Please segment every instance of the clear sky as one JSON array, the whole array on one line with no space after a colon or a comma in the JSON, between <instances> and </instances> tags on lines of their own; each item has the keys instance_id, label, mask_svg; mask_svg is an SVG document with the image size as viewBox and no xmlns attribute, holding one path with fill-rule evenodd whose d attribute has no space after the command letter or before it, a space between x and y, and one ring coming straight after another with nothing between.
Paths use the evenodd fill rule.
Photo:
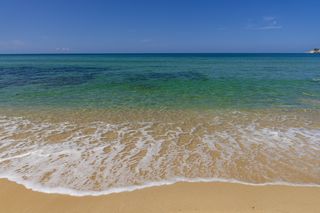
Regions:
<instances>
[{"instance_id":1,"label":"clear sky","mask_svg":"<svg viewBox=\"0 0 320 213\"><path fill-rule=\"evenodd\" d=\"M81 53L126 52L303 52L309 49L320 46L320 0L5 0L4 0L0 0L0 53L63 53L72 52Z\"/></svg>"}]
</instances>

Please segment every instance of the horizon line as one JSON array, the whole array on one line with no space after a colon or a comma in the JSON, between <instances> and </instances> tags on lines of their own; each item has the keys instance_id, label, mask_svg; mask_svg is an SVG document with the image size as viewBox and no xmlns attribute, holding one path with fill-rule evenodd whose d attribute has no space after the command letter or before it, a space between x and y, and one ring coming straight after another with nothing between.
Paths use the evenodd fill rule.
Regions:
<instances>
[{"instance_id":1,"label":"horizon line","mask_svg":"<svg viewBox=\"0 0 320 213\"><path fill-rule=\"evenodd\" d=\"M0 55L85 55L83 54L90 55L95 55L114 54L163 54L311 54L308 52L60 52L62 53L54 52L43 52L35 53L29 52L31 53L0 53Z\"/></svg>"}]
</instances>

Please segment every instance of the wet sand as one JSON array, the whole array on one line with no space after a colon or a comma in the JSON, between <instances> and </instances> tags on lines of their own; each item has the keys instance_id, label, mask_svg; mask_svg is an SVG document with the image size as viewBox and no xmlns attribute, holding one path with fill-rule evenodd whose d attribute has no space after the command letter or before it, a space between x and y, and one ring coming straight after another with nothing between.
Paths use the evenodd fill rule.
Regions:
<instances>
[{"instance_id":1,"label":"wet sand","mask_svg":"<svg viewBox=\"0 0 320 213\"><path fill-rule=\"evenodd\" d=\"M48 194L36 192L30 190L21 185L2 179L0 182L0 212L9 213L73 213L97 213L106 212L111 213L115 212L136 213L158 213L189 212L213 213L217 212L221 213L241 213L254 212L267 213L283 212L291 213L300 212L316 213L320 212L320 187L263 186L251 186L238 184L220 183L180 183L167 186L155 187L129 192L93 197L75 197L64 195Z\"/></svg>"}]
</instances>

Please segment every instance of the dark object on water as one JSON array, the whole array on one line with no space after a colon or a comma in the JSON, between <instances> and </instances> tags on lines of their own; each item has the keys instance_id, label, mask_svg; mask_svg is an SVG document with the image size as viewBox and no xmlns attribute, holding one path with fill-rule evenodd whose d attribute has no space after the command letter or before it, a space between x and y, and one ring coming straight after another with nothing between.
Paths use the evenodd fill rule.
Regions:
<instances>
[{"instance_id":1,"label":"dark object on water","mask_svg":"<svg viewBox=\"0 0 320 213\"><path fill-rule=\"evenodd\" d=\"M320 49L318 48L316 48L310 51L309 52L309 53L314 54L320 54Z\"/></svg>"}]
</instances>

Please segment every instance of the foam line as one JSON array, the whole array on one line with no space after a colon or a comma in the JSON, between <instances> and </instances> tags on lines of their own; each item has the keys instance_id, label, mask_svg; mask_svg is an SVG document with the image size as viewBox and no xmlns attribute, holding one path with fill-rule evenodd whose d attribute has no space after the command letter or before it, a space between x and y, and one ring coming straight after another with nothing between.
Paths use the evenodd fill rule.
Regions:
<instances>
[{"instance_id":1,"label":"foam line","mask_svg":"<svg viewBox=\"0 0 320 213\"><path fill-rule=\"evenodd\" d=\"M116 193L130 192L147 188L153 187L157 187L176 184L177 183L228 183L245 185L252 186L279 186L302 187L320 187L320 185L314 184L292 183L284 182L278 181L280 182L253 183L245 182L233 179L208 178L196 178L192 179L179 177L174 179L161 181L157 182L148 182L142 185L136 185L124 187L116 187L101 191L82 191L60 187L54 187L54 188L42 186L42 185L24 181L18 178L11 176L6 176L0 175L0 178L8 180L24 186L24 187L33 191L38 192L49 194L56 194L73 196L77 197L90 196L99 196L108 195Z\"/></svg>"}]
</instances>

